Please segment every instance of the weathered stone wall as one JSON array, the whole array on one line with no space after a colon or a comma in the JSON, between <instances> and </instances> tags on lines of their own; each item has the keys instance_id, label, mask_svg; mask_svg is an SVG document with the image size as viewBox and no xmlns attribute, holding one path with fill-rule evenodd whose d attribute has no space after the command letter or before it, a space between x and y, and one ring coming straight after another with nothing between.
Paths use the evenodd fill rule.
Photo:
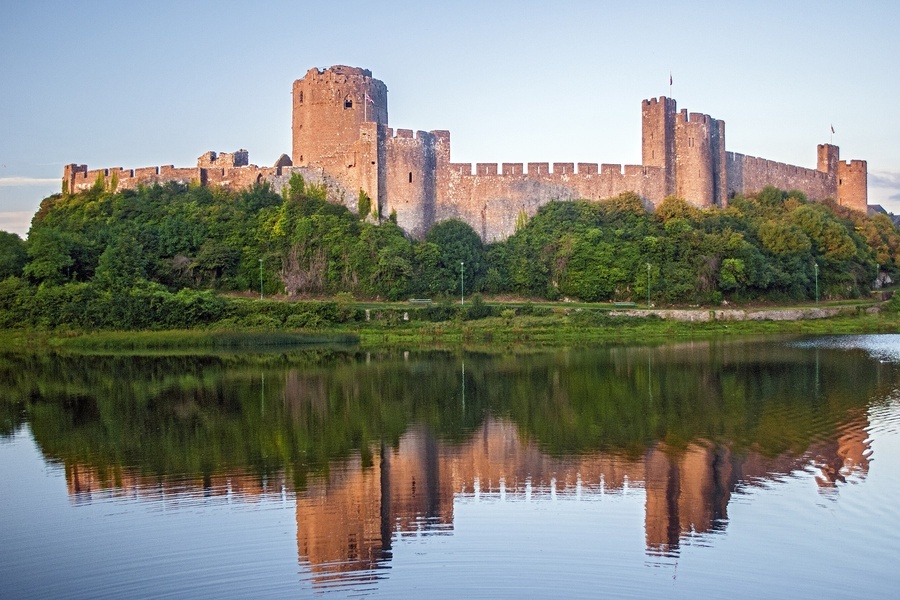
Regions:
<instances>
[{"instance_id":1,"label":"weathered stone wall","mask_svg":"<svg viewBox=\"0 0 900 600\"><path fill-rule=\"evenodd\" d=\"M801 190L811 199L818 200L836 197L835 179L833 175L826 172L795 166L737 153L727 152L726 156L728 187L729 194L734 193L749 195L756 193L768 186L774 186L784 190Z\"/></svg>"},{"instance_id":2,"label":"weathered stone wall","mask_svg":"<svg viewBox=\"0 0 900 600\"><path fill-rule=\"evenodd\" d=\"M385 132L385 174L387 194L383 206L388 215L395 212L398 224L413 237L422 238L434 222L434 210L436 194L436 173L435 136L431 133L419 131L414 134L412 130L398 129L395 134L388 128Z\"/></svg>"},{"instance_id":3,"label":"weathered stone wall","mask_svg":"<svg viewBox=\"0 0 900 600\"><path fill-rule=\"evenodd\" d=\"M646 166L653 166L665 169L665 187L664 196L676 194L676 161L675 120L676 104L675 100L664 97L642 100L642 164Z\"/></svg>"},{"instance_id":4,"label":"weathered stone wall","mask_svg":"<svg viewBox=\"0 0 900 600\"><path fill-rule=\"evenodd\" d=\"M195 182L205 185L212 185L233 190L240 190L258 183L268 183L275 192L280 193L288 184L293 173L299 173L309 185L319 185L325 187L327 199L331 202L347 206L354 213L357 209L357 191L348 190L343 183L320 167L259 167L255 165L227 168L175 168L171 166L148 167L133 169L112 168L108 169L88 170L86 165L66 165L65 172L71 193L88 190L96 183L98 175L102 175L107 190L111 187L114 173L118 179L117 190L134 189L141 185L163 184L169 182L188 184Z\"/></svg>"},{"instance_id":5,"label":"weathered stone wall","mask_svg":"<svg viewBox=\"0 0 900 600\"><path fill-rule=\"evenodd\" d=\"M725 190L724 122L712 118L708 115L683 110L675 116L675 147L676 195L700 207L723 206L727 201Z\"/></svg>"},{"instance_id":6,"label":"weathered stone wall","mask_svg":"<svg viewBox=\"0 0 900 600\"><path fill-rule=\"evenodd\" d=\"M201 168L227 168L245 166L249 165L249 154L247 150L242 149L232 153L219 153L212 151L208 151L198 158L197 166Z\"/></svg>"},{"instance_id":7,"label":"weathered stone wall","mask_svg":"<svg viewBox=\"0 0 900 600\"><path fill-rule=\"evenodd\" d=\"M839 204L861 212L867 212L867 161L854 160L846 163L842 162L838 163L837 177L838 183L836 196Z\"/></svg>"},{"instance_id":8,"label":"weathered stone wall","mask_svg":"<svg viewBox=\"0 0 900 600\"><path fill-rule=\"evenodd\" d=\"M89 190L101 176L108 190L112 185L113 174L118 180L116 190L134 189L141 185L152 185L156 183L165 183L170 181L187 184L201 179L200 168L176 168L171 165L130 169L114 168L91 170L87 170L86 165L67 165L64 171L69 191L73 193Z\"/></svg>"},{"instance_id":9,"label":"weathered stone wall","mask_svg":"<svg viewBox=\"0 0 900 600\"><path fill-rule=\"evenodd\" d=\"M343 182L348 189L363 189L361 183L366 174L361 167L360 145L361 126L370 121L384 126L388 123L387 102L387 89L383 82L373 78L369 70L343 66L334 66L323 71L313 68L304 77L293 83L292 165L321 167Z\"/></svg>"},{"instance_id":10,"label":"weathered stone wall","mask_svg":"<svg viewBox=\"0 0 900 600\"><path fill-rule=\"evenodd\" d=\"M440 176L435 217L436 221L452 218L463 220L472 226L486 242L504 239L514 233L518 215L523 211L530 218L540 207L554 200L569 200L582 199L597 200L612 197L631 190L643 198L651 209L653 200L664 198L665 184L664 168L634 165L602 165L599 170L596 164L579 162L577 171L572 163L554 163L552 171L547 163L529 163L526 171L520 163L506 163L499 174L496 163L479 163L473 173L471 164L448 164L447 173Z\"/></svg>"}]
</instances>

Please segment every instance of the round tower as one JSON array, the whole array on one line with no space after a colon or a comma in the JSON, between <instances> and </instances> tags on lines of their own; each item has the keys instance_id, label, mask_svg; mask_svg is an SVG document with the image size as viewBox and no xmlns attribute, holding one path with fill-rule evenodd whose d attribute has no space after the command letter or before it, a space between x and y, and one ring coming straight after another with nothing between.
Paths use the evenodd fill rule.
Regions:
<instances>
[{"instance_id":1,"label":"round tower","mask_svg":"<svg viewBox=\"0 0 900 600\"><path fill-rule=\"evenodd\" d=\"M301 79L295 81L293 85L292 160L294 166L317 166L339 171L355 164L354 146L360 138L360 126L369 121L385 126L388 122L387 101L387 89L384 83L371 77L371 70L339 65L322 70L313 68Z\"/></svg>"}]
</instances>

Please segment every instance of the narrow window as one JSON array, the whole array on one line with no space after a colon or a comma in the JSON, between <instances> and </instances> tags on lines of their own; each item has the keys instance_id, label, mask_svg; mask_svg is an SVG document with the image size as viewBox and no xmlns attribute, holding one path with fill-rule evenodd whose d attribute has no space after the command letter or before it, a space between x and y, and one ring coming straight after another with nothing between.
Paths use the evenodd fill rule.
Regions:
<instances>
[{"instance_id":1,"label":"narrow window","mask_svg":"<svg viewBox=\"0 0 900 600\"><path fill-rule=\"evenodd\" d=\"M304 98L303 91L300 91L298 97L298 103L302 104L304 100Z\"/></svg>"},{"instance_id":2,"label":"narrow window","mask_svg":"<svg viewBox=\"0 0 900 600\"><path fill-rule=\"evenodd\" d=\"M409 172L408 179L409 183L412 183L412 172Z\"/></svg>"},{"instance_id":3,"label":"narrow window","mask_svg":"<svg viewBox=\"0 0 900 600\"><path fill-rule=\"evenodd\" d=\"M344 104L344 109L348 109L352 108L353 104L351 97L349 95L345 97Z\"/></svg>"}]
</instances>

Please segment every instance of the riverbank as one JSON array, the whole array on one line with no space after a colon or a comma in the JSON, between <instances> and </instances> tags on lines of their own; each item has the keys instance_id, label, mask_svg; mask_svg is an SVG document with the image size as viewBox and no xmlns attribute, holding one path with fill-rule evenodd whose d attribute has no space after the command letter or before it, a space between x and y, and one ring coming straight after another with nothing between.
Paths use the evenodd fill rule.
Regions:
<instances>
[{"instance_id":1,"label":"riverbank","mask_svg":"<svg viewBox=\"0 0 900 600\"><path fill-rule=\"evenodd\" d=\"M508 308L497 312L502 315L466 320L458 312L452 319L438 322L412 321L403 306L387 305L367 309L368 319L301 329L264 327L234 327L232 323L191 330L141 331L7 330L0 332L0 346L7 350L114 351L134 352L170 350L233 350L296 348L327 344L356 345L363 348L456 346L499 347L528 345L545 346L576 346L601 343L659 343L665 341L739 336L892 333L900 333L900 314L872 304L847 304L831 306L736 309L638 309L608 310L556 304L523 310Z\"/></svg>"}]
</instances>

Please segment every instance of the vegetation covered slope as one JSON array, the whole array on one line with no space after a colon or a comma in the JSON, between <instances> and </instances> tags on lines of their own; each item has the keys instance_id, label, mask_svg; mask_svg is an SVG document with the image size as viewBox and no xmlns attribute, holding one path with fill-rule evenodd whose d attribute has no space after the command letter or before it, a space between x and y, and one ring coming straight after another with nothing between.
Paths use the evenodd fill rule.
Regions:
<instances>
[{"instance_id":1,"label":"vegetation covered slope","mask_svg":"<svg viewBox=\"0 0 900 600\"><path fill-rule=\"evenodd\" d=\"M520 218L518 231L506 241L485 245L468 225L454 219L436 224L422 241L409 240L391 218L373 223L367 196L359 194L360 217L345 208L325 201L325 191L296 177L280 194L263 185L237 192L205 187L170 184L116 192L98 184L91 191L46 197L34 218L27 243L8 233L0 238L0 326L73 326L113 328L186 327L220 320L228 315L228 300L213 292L247 292L310 298L346 293L358 298L398 300L413 297L435 298L460 292L460 262L464 264L465 291L549 299L565 297L587 301L644 301L649 295L656 304L765 300L787 301L813 298L816 278L822 298L853 298L870 290L878 268L895 276L900 236L887 216L868 217L828 203L810 203L802 194L768 188L754 198L733 197L726 209L700 210L677 198L669 198L649 214L637 196L628 193L605 201L551 202L530 219Z\"/></svg>"}]
</instances>

